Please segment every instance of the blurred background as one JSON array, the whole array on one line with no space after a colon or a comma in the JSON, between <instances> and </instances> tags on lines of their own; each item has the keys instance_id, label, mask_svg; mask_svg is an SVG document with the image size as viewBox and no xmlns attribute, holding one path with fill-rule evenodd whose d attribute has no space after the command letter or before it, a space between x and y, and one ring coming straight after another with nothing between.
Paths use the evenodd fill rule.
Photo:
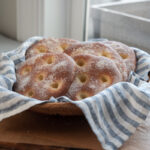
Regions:
<instances>
[{"instance_id":1,"label":"blurred background","mask_svg":"<svg viewBox=\"0 0 150 150\"><path fill-rule=\"evenodd\" d=\"M83 41L88 40L96 40L101 38L105 39L114 40L120 41L129 45L132 46L144 49L145 51L150 52L149 40L150 38L150 0L0 0L0 52L5 51L12 50L19 46L25 40L32 36L54 37L58 38L63 37L71 38Z\"/></svg>"}]
</instances>

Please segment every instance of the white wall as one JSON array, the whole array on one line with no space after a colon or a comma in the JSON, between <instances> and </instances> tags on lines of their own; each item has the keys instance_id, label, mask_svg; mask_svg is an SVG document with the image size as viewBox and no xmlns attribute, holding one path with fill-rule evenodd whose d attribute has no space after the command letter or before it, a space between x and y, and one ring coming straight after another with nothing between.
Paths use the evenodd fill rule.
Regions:
<instances>
[{"instance_id":1,"label":"white wall","mask_svg":"<svg viewBox=\"0 0 150 150\"><path fill-rule=\"evenodd\" d=\"M68 5L65 5L71 0L45 0L44 7L44 36L55 37L66 37L68 33L67 32L68 23L67 21L68 19L68 15L67 11L68 9Z\"/></svg>"},{"instance_id":2,"label":"white wall","mask_svg":"<svg viewBox=\"0 0 150 150\"><path fill-rule=\"evenodd\" d=\"M85 36L86 31L87 15L86 8L89 2L89 0L45 0L44 3L44 36L59 37L66 37L75 39L80 40L85 40L86 38L86 34Z\"/></svg>"},{"instance_id":3,"label":"white wall","mask_svg":"<svg viewBox=\"0 0 150 150\"><path fill-rule=\"evenodd\" d=\"M68 15L69 17L68 8L69 7L68 2L70 2L70 0L17 0L17 26L18 24L17 33L17 39L21 41L23 41L29 37L39 35L47 37L67 37L69 29L68 24Z\"/></svg>"},{"instance_id":4,"label":"white wall","mask_svg":"<svg viewBox=\"0 0 150 150\"><path fill-rule=\"evenodd\" d=\"M86 38L87 24L87 18L88 16L86 11L86 7L88 7L89 0L45 0L44 7L44 36L59 37L66 37L75 39L80 40L85 40Z\"/></svg>"},{"instance_id":5,"label":"white wall","mask_svg":"<svg viewBox=\"0 0 150 150\"><path fill-rule=\"evenodd\" d=\"M39 35L45 36L48 37L64 37L73 38L79 40L84 40L85 38L85 21L86 23L85 16L85 10L86 6L84 5L90 0L0 0L0 32L12 38L16 38L18 40L23 41L32 36Z\"/></svg>"},{"instance_id":6,"label":"white wall","mask_svg":"<svg viewBox=\"0 0 150 150\"><path fill-rule=\"evenodd\" d=\"M16 16L17 18L16 13L16 0L0 0L0 32L12 38L16 38L17 32L17 25L16 22L17 24L16 20L17 20Z\"/></svg>"},{"instance_id":7,"label":"white wall","mask_svg":"<svg viewBox=\"0 0 150 150\"><path fill-rule=\"evenodd\" d=\"M89 6L89 1L91 0L72 0L71 11L70 9L71 14L70 19L70 34L71 38L73 38L79 40L85 40L87 39L87 35L85 34L87 34L88 26L87 21L88 23L89 10L88 12Z\"/></svg>"}]
</instances>

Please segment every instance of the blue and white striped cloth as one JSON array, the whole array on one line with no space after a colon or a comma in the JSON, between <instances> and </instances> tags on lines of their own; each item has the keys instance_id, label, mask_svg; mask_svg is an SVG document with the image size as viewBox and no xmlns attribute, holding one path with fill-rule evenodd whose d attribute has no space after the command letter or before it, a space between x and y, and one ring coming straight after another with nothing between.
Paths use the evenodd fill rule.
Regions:
<instances>
[{"instance_id":1,"label":"blue and white striped cloth","mask_svg":"<svg viewBox=\"0 0 150 150\"><path fill-rule=\"evenodd\" d=\"M93 131L97 137L100 142L102 146L105 150L115 150L122 146L125 141L134 133L136 129L146 118L150 110L150 84L146 82L148 78L148 73L150 70L150 55L134 47L137 59L137 68L135 74L134 72L130 73L129 82L121 82L114 85L108 88L94 96L80 101L73 101L66 97L61 97L57 99L52 97L48 102L70 102L74 104L80 108L83 112ZM36 99L26 97L12 91L13 84L16 80L15 71L15 66L21 62L25 60L25 53L28 47L42 38L43 37L32 37L22 44L18 49L5 53L0 54L0 122L4 119L19 113L28 109L33 106L44 102Z\"/></svg>"}]
</instances>

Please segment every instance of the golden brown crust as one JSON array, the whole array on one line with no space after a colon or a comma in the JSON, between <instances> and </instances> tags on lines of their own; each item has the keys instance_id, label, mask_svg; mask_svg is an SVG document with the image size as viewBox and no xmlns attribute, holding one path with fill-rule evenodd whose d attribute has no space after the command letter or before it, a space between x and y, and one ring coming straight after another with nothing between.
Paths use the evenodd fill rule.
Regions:
<instances>
[{"instance_id":1,"label":"golden brown crust","mask_svg":"<svg viewBox=\"0 0 150 150\"><path fill-rule=\"evenodd\" d=\"M27 59L34 56L38 54L45 53L53 52L56 53L54 52L59 53L57 52L62 53L67 48L71 45L78 42L78 41L72 39L62 38L58 39L54 38L49 38L47 39L43 39L39 41L34 44L27 50L26 55L26 59Z\"/></svg>"},{"instance_id":2,"label":"golden brown crust","mask_svg":"<svg viewBox=\"0 0 150 150\"><path fill-rule=\"evenodd\" d=\"M16 72L17 78L17 82L15 85L15 91L27 96L42 100L48 100L51 96L58 97L64 95L67 91L74 78L75 70L75 64L71 57L70 57L65 54L47 53L48 54L44 54L38 55L29 59L25 62L20 65Z\"/></svg>"},{"instance_id":3,"label":"golden brown crust","mask_svg":"<svg viewBox=\"0 0 150 150\"><path fill-rule=\"evenodd\" d=\"M65 95L74 100L78 100L86 98L94 95L115 83L122 81L126 81L131 70L134 70L136 61L134 51L127 46L121 43L109 41L110 42L80 42L75 40L64 38L54 39L53 37L48 39L44 39L32 45L27 51L26 56L27 60L18 67L16 72L17 76L17 82L14 87L15 91L27 96L42 100L48 100L52 96L57 97Z\"/></svg>"},{"instance_id":4,"label":"golden brown crust","mask_svg":"<svg viewBox=\"0 0 150 150\"><path fill-rule=\"evenodd\" d=\"M103 42L112 48L120 55L122 59L125 63L126 65L128 74L132 71L134 71L136 67L136 58L134 50L126 45L120 42L112 41L105 41L107 42Z\"/></svg>"},{"instance_id":5,"label":"golden brown crust","mask_svg":"<svg viewBox=\"0 0 150 150\"><path fill-rule=\"evenodd\" d=\"M73 57L77 65L77 69L76 73L75 78L69 89L67 94L66 95L70 98L74 100L78 100L86 98L94 95L108 87L113 84L117 82L122 81L122 76L117 67L113 61L101 56L98 57L93 55L84 54L82 55L77 55Z\"/></svg>"},{"instance_id":6,"label":"golden brown crust","mask_svg":"<svg viewBox=\"0 0 150 150\"><path fill-rule=\"evenodd\" d=\"M58 41L60 45L63 49L64 51L69 47L73 45L73 44L80 43L79 41L73 39L65 38L58 38Z\"/></svg>"},{"instance_id":7,"label":"golden brown crust","mask_svg":"<svg viewBox=\"0 0 150 150\"><path fill-rule=\"evenodd\" d=\"M71 46L64 52L72 57L77 56L75 55L85 54L89 54L97 56L104 57L108 58L109 60L113 60L117 66L119 70L122 75L123 80L126 81L128 76L127 71L126 65L117 52L110 47L103 43L97 42L88 42L84 43L78 43Z\"/></svg>"},{"instance_id":8,"label":"golden brown crust","mask_svg":"<svg viewBox=\"0 0 150 150\"><path fill-rule=\"evenodd\" d=\"M66 49L65 53L71 56L74 56L82 54L90 54L98 56L102 56L103 55L103 51L108 50L106 49L110 49L103 44L104 43L94 42L83 42L81 43L72 44L69 48L68 46L68 49Z\"/></svg>"}]
</instances>

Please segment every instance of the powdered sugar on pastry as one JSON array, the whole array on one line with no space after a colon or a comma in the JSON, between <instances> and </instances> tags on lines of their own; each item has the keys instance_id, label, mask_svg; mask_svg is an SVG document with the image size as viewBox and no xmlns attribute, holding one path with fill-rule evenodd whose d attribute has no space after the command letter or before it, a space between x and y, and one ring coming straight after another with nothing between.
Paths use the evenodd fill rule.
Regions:
<instances>
[{"instance_id":1,"label":"powdered sugar on pastry","mask_svg":"<svg viewBox=\"0 0 150 150\"><path fill-rule=\"evenodd\" d=\"M48 54L43 54L33 57L30 58L20 65L16 72L17 76L17 81L14 87L14 90L24 95L42 100L47 100L52 96L56 97L60 96L65 95L65 94L73 81L75 73L75 69L76 67L74 62L73 59L65 54L61 53L46 53Z\"/></svg>"},{"instance_id":2,"label":"powdered sugar on pastry","mask_svg":"<svg viewBox=\"0 0 150 150\"><path fill-rule=\"evenodd\" d=\"M125 64L122 60L119 54L109 46L106 45L102 43L98 42L92 42L87 43L78 43L71 46L64 52L72 57L77 56L75 55L85 54L89 54L102 57L105 57L109 59L114 61L117 66L119 70L122 75L122 78L125 80L127 80L127 69Z\"/></svg>"},{"instance_id":3,"label":"powdered sugar on pastry","mask_svg":"<svg viewBox=\"0 0 150 150\"><path fill-rule=\"evenodd\" d=\"M75 43L78 43L79 41L71 39L63 38L58 38L60 39L54 38L47 38L49 39L45 39L38 41L40 42L37 42L34 44L27 50L26 55L26 59L30 58L36 55L40 54L53 52L54 53L60 53L64 52L66 48L67 48L71 45Z\"/></svg>"},{"instance_id":4,"label":"powdered sugar on pastry","mask_svg":"<svg viewBox=\"0 0 150 150\"><path fill-rule=\"evenodd\" d=\"M52 96L57 97L66 95L73 100L80 100L94 95L108 87L118 82L127 80L130 71L135 69L135 63L136 61L134 51L127 46L121 43L117 42L108 41L103 43L99 42L80 42L75 40L62 38L58 39L51 38L47 39L44 39L32 45L27 51L26 56L27 60L16 67L17 82L15 83L14 90L19 93L27 96L42 100L48 100Z\"/></svg>"},{"instance_id":5,"label":"powdered sugar on pastry","mask_svg":"<svg viewBox=\"0 0 150 150\"><path fill-rule=\"evenodd\" d=\"M122 76L115 63L107 58L101 56L99 57L91 55L88 55L82 54L73 57L77 64L77 69L75 77L75 79L71 85L66 95L70 98L74 100L79 100L93 95L103 90L113 84L119 82L123 80L122 77ZM81 62L79 61L82 60ZM89 65L90 63L90 67Z\"/></svg>"},{"instance_id":6,"label":"powdered sugar on pastry","mask_svg":"<svg viewBox=\"0 0 150 150\"><path fill-rule=\"evenodd\" d=\"M136 66L136 57L133 49L124 44L120 42L112 41L105 41L107 42L103 42L112 48L120 55L122 59L125 63L127 68L127 74L129 75L130 72L135 70Z\"/></svg>"}]
</instances>

